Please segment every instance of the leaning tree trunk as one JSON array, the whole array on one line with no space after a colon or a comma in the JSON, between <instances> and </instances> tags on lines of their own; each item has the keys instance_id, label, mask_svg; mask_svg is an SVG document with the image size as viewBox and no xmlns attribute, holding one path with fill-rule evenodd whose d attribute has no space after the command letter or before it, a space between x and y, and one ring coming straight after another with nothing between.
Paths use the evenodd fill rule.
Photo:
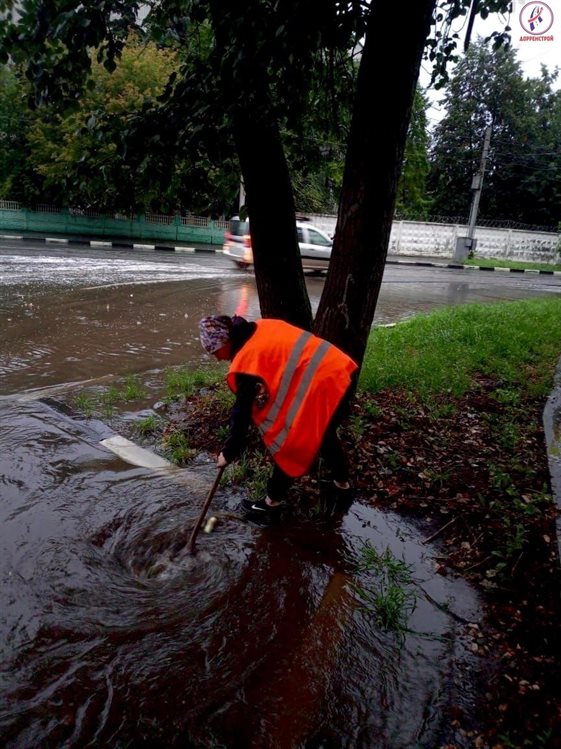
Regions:
<instances>
[{"instance_id":1,"label":"leaning tree trunk","mask_svg":"<svg viewBox=\"0 0 561 749\"><path fill-rule=\"evenodd\" d=\"M292 186L277 124L263 117L251 120L250 113L238 113L235 118L235 141L243 175L252 241L256 282L262 316L267 317L277 317L309 330L312 325L312 314L301 262L296 232L296 220Z\"/></svg>"},{"instance_id":2,"label":"leaning tree trunk","mask_svg":"<svg viewBox=\"0 0 561 749\"><path fill-rule=\"evenodd\" d=\"M392 223L398 181L423 50L429 31L436 0L418 0L407 5L407 12L400 18L398 38L391 45L381 44L379 38L387 24L387 3L375 0L372 4L358 78L333 250L328 274L316 316L315 331L347 352L358 362L362 362L375 311L384 270Z\"/></svg>"},{"instance_id":3,"label":"leaning tree trunk","mask_svg":"<svg viewBox=\"0 0 561 749\"><path fill-rule=\"evenodd\" d=\"M312 313L303 273L296 231L296 217L292 185L276 119L274 115L267 76L267 69L271 61L264 58L258 35L263 33L260 2L255 0L210 0L210 7L220 61L219 68L223 97L233 121L234 136L243 178L250 224L256 281L261 311L263 317L277 317L307 329L312 326Z\"/></svg>"}]
</instances>

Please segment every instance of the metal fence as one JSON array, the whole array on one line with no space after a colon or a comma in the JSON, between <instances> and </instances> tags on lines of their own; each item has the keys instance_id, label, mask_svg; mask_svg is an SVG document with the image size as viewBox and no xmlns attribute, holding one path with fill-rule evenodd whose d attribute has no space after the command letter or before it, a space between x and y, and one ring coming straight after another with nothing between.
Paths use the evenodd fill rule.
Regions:
<instances>
[{"instance_id":1,"label":"metal fence","mask_svg":"<svg viewBox=\"0 0 561 749\"><path fill-rule=\"evenodd\" d=\"M122 237L133 239L147 239L185 243L222 244L225 230L228 225L227 221L196 216L162 215L149 213L144 215L132 216L117 214L111 216L103 215L89 209L58 209L52 206L40 205L34 210L28 209L13 201L0 201L0 229L11 231L75 236Z\"/></svg>"}]
</instances>

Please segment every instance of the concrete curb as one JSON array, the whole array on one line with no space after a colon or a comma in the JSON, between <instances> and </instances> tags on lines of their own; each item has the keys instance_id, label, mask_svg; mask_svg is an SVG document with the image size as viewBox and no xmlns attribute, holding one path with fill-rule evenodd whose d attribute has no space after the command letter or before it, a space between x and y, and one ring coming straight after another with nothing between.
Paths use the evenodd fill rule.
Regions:
<instances>
[{"instance_id":1,"label":"concrete curb","mask_svg":"<svg viewBox=\"0 0 561 749\"><path fill-rule=\"evenodd\" d=\"M561 512L561 358L555 372L553 389L546 403L543 414L543 422L548 458L551 487L553 498L558 508ZM561 559L561 515L556 521L558 551Z\"/></svg>"},{"instance_id":2,"label":"concrete curb","mask_svg":"<svg viewBox=\"0 0 561 749\"><path fill-rule=\"evenodd\" d=\"M213 253L222 251L221 249L211 246L209 248L193 247L146 243L136 243L123 241L88 240L77 238L43 237L31 236L0 234L0 240L15 240L59 245L70 244L77 244L94 248L123 249L130 249L144 251L185 252L189 253L202 252Z\"/></svg>"},{"instance_id":3,"label":"concrete curb","mask_svg":"<svg viewBox=\"0 0 561 749\"><path fill-rule=\"evenodd\" d=\"M175 468L174 464L153 452L142 447L121 435L117 434L102 440L99 443L128 463L141 467L154 469L167 468Z\"/></svg>"},{"instance_id":4,"label":"concrete curb","mask_svg":"<svg viewBox=\"0 0 561 749\"><path fill-rule=\"evenodd\" d=\"M62 422L70 423L79 427L85 439L90 441L93 446L99 445L129 464L137 467L144 468L166 477L170 477L175 481L198 494L208 491L209 477L204 475L191 468L182 468L172 463L151 450L140 446L122 435L115 433L112 428L100 420L82 415L63 401L40 393L32 393L29 398L17 398L17 400L32 400L45 406L51 414L55 413Z\"/></svg>"},{"instance_id":5,"label":"concrete curb","mask_svg":"<svg viewBox=\"0 0 561 749\"><path fill-rule=\"evenodd\" d=\"M443 263L433 262L397 260L387 260L385 264L410 265L428 267L437 267L451 269L463 269L468 270L493 271L516 273L528 273L538 275L557 275L561 276L561 271L555 271L532 269L517 269L499 266L493 267L460 264L458 263Z\"/></svg>"},{"instance_id":6,"label":"concrete curb","mask_svg":"<svg viewBox=\"0 0 561 749\"><path fill-rule=\"evenodd\" d=\"M52 237L42 237L18 235L0 234L0 240L23 240L35 242L42 242L48 244L79 244L93 248L130 249L144 251L178 252L193 253L221 253L222 249L216 246L202 247L192 247L162 244L138 243L119 241L90 240ZM524 273L539 275L554 275L561 276L561 271L529 269L517 269L498 266L492 267L452 263L416 260L393 260L386 260L386 265L401 265L455 269L476 270L493 272Z\"/></svg>"},{"instance_id":7,"label":"concrete curb","mask_svg":"<svg viewBox=\"0 0 561 749\"><path fill-rule=\"evenodd\" d=\"M100 420L84 416L64 402L50 396L31 398L48 408L64 421L79 425L87 438L91 440L92 444L100 444L129 464L154 470L161 469L176 470L177 466L154 452L140 446L123 436L115 433L113 429Z\"/></svg>"}]
</instances>

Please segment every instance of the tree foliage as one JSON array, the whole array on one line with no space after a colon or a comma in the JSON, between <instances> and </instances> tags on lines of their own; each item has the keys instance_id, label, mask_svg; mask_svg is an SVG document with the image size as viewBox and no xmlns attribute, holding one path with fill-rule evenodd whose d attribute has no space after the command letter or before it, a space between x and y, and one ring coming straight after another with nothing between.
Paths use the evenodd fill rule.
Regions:
<instances>
[{"instance_id":1,"label":"tree foliage","mask_svg":"<svg viewBox=\"0 0 561 749\"><path fill-rule=\"evenodd\" d=\"M239 169L231 138L215 135L218 128L201 131L200 125L190 126L191 120L177 112L171 117L150 117L150 113L160 110L159 100L170 80L176 75L181 63L177 49L160 45L132 33L122 49L118 64L112 74L98 61L94 50L90 50L90 71L87 82L70 106L56 101L31 109L25 103L31 89L19 73L19 66L1 66L2 73L13 85L0 88L0 107L14 114L13 99L17 96L21 112L16 149L18 160L5 161L12 178L4 181L4 196L32 205L36 202L48 202L64 207L86 207L109 212L178 211L220 215L230 203L239 183ZM13 161L23 162L24 175L14 172ZM193 138L192 129L200 134Z\"/></svg>"},{"instance_id":2,"label":"tree foliage","mask_svg":"<svg viewBox=\"0 0 561 749\"><path fill-rule=\"evenodd\" d=\"M29 205L38 200L64 206L89 207L104 211L178 211L217 215L236 213L240 172L227 117L214 78L208 73L215 40L207 19L190 25L186 38L184 26L176 20L171 29L150 16L141 36L132 32L123 45L118 63L112 74L97 59L96 51L91 49L87 82L72 106L55 100L36 108L24 108L27 123L19 129L19 150L35 183L31 192L20 188L16 198ZM319 67L310 71L306 106L300 105L298 116L293 105L278 104L280 126L299 211L334 212L342 178L345 143L350 121L350 109L357 65L352 56L321 52L325 59ZM13 78L21 100L30 95L30 85L15 76L13 65L2 69ZM0 89L0 106L12 111L10 92L7 87ZM6 192L10 193L14 180L9 181Z\"/></svg>"},{"instance_id":3,"label":"tree foliage","mask_svg":"<svg viewBox=\"0 0 561 749\"><path fill-rule=\"evenodd\" d=\"M18 77L12 67L0 66L0 199L10 198L18 201L25 192L27 152L27 147L25 135L29 113Z\"/></svg>"},{"instance_id":4,"label":"tree foliage","mask_svg":"<svg viewBox=\"0 0 561 749\"><path fill-rule=\"evenodd\" d=\"M353 93L355 89L358 68L357 55L335 54L319 49L318 54L322 59L317 68L310 71L307 104L298 118L292 118L290 123L284 122L282 133L293 183L297 208L301 211L335 213L342 183L346 144L350 128Z\"/></svg>"},{"instance_id":5,"label":"tree foliage","mask_svg":"<svg viewBox=\"0 0 561 749\"><path fill-rule=\"evenodd\" d=\"M404 156L402 170L396 198L396 213L401 219L416 220L424 220L428 215L430 204L427 194L427 180L429 172L429 161L428 157L429 137L427 123L427 116L428 100L418 87L415 96Z\"/></svg>"},{"instance_id":6,"label":"tree foliage","mask_svg":"<svg viewBox=\"0 0 561 749\"><path fill-rule=\"evenodd\" d=\"M446 117L436 126L431 152L430 188L432 193L434 214L469 216L471 181L479 166L486 125L492 125L492 134L478 216L489 219L514 219L527 224L556 225L561 219L559 192L561 184L561 167L559 117L561 94L551 89L556 75L543 70L540 78L527 80L523 76L515 51L511 48L491 49L480 39L457 66L445 90Z\"/></svg>"},{"instance_id":7,"label":"tree foliage","mask_svg":"<svg viewBox=\"0 0 561 749\"><path fill-rule=\"evenodd\" d=\"M146 103L160 95L176 65L175 55L170 51L156 49L152 43L144 44L137 39L130 39L113 74L94 58L92 62L90 84L81 94L76 107L59 112L48 106L35 110L32 124L28 132L31 161L36 170L44 179L43 187L45 199L54 203L65 201L67 205L88 208L94 206L100 210L130 212L166 206L165 195L154 194L154 186L141 184L136 173L117 150L128 116L141 110ZM169 164L170 172L176 172L177 162L172 156Z\"/></svg>"}]
</instances>

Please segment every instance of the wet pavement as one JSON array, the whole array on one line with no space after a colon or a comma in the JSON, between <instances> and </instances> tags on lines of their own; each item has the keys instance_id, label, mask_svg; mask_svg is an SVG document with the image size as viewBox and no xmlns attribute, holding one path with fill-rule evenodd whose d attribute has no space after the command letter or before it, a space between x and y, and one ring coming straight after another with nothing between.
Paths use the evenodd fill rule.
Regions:
<instances>
[{"instance_id":1,"label":"wet pavement","mask_svg":"<svg viewBox=\"0 0 561 749\"><path fill-rule=\"evenodd\" d=\"M103 425L64 416L38 397L44 388L202 360L196 330L198 318L213 311L259 315L253 278L235 269L222 256L175 258L89 251L78 258L71 250L42 252L5 248L0 251L0 647L0 743L7 747L225 747L229 749L329 747L407 749L453 743L468 747L469 739L454 730L454 715L473 716L484 666L470 650L469 623L482 618L480 601L462 580L435 574L437 549L423 540L426 530L370 506L367 497L358 497L348 511L318 512L316 519L263 528L239 519L239 498L219 489L211 510L218 520L214 533L200 535L195 558L181 550L213 477L213 464L203 462L194 470L150 470L129 465L102 447ZM508 277L504 283L448 271L398 269L388 272L375 322L388 323L445 304L559 293L559 282ZM384 628L359 590L380 592L380 578L359 566L365 544L406 564L410 577L402 585L410 605L405 626L397 631ZM308 279L312 303L316 306L324 281ZM318 500L332 500L318 484Z\"/></svg>"},{"instance_id":2,"label":"wet pavement","mask_svg":"<svg viewBox=\"0 0 561 749\"><path fill-rule=\"evenodd\" d=\"M197 335L197 319L212 312L247 314L251 319L260 315L253 274L238 270L225 256L203 253L190 255L76 248L55 248L27 249L16 244L0 243L0 394L111 375L119 375L199 361L202 357ZM473 271L387 266L374 324L386 324L441 306L471 302L526 298L561 292L561 279L480 273ZM324 282L322 278L308 276L307 283L313 309L317 307Z\"/></svg>"}]
</instances>

